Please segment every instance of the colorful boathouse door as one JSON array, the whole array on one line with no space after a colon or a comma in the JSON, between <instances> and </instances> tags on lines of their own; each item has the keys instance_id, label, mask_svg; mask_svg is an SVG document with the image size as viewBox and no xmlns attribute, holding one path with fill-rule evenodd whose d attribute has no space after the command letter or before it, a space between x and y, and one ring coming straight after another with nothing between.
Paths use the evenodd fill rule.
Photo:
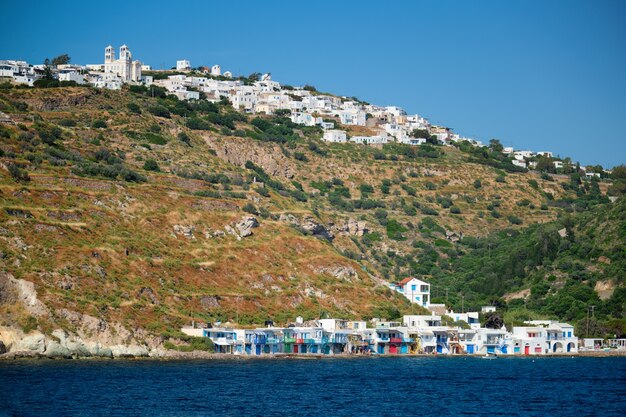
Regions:
<instances>
[{"instance_id":1,"label":"colorful boathouse door","mask_svg":"<svg viewBox=\"0 0 626 417\"><path fill-rule=\"evenodd\" d=\"M530 353L530 347L529 345L525 345L524 352L525 355L529 355Z\"/></svg>"},{"instance_id":2,"label":"colorful boathouse door","mask_svg":"<svg viewBox=\"0 0 626 417\"><path fill-rule=\"evenodd\" d=\"M391 354L395 354L399 353L397 351L397 345L393 344L391 344L389 348L389 353Z\"/></svg>"},{"instance_id":3,"label":"colorful boathouse door","mask_svg":"<svg viewBox=\"0 0 626 417\"><path fill-rule=\"evenodd\" d=\"M260 355L261 353L262 346L260 345L256 345L256 355Z\"/></svg>"}]
</instances>

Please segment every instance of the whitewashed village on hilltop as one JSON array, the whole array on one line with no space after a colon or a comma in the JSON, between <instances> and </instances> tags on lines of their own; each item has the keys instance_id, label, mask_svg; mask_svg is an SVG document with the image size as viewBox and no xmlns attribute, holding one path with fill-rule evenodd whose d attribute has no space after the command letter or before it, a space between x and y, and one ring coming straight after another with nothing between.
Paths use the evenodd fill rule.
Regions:
<instances>
[{"instance_id":1,"label":"whitewashed village on hilltop","mask_svg":"<svg viewBox=\"0 0 626 417\"><path fill-rule=\"evenodd\" d=\"M320 93L310 86L292 87L272 80L271 74L258 75L254 80L234 79L231 71L222 71L220 65L193 68L190 61L185 59L178 60L172 70L155 70L133 58L128 45L121 45L117 60L114 47L109 45L104 50L104 63L82 65L64 64L51 67L44 64L32 65L24 61L0 60L0 79L7 78L16 83L31 86L48 71L60 82L92 85L98 88L121 89L124 84L162 87L181 100L207 100L215 103L226 98L235 109L246 113L272 115L276 114L288 116L293 123L309 126L320 126L323 130L322 139L328 142L379 145L395 142L410 145L423 145L429 142L448 145L458 142L465 142L477 147L486 146L480 141L459 135L447 127L433 125L425 118L416 114L410 115L402 108L395 106L380 106L363 102L356 99ZM577 164L569 159L561 160L548 151L537 152L504 147L501 151L510 157L511 163L521 169L533 169L537 167L537 157L547 157L556 172ZM589 178L610 174L610 171L591 166L580 166L580 170ZM368 135L351 135L340 126L357 126L367 128ZM164 76L144 75L144 72Z\"/></svg>"}]
</instances>

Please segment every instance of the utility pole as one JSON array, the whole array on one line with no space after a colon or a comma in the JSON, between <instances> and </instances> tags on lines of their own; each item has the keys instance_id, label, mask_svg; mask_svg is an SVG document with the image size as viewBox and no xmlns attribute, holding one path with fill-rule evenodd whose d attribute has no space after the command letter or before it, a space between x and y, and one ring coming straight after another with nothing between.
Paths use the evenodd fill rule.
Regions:
<instances>
[{"instance_id":1,"label":"utility pole","mask_svg":"<svg viewBox=\"0 0 626 417\"><path fill-rule=\"evenodd\" d=\"M588 339L589 337L589 312L590 310L588 305L587 310L587 324L586 335Z\"/></svg>"}]
</instances>

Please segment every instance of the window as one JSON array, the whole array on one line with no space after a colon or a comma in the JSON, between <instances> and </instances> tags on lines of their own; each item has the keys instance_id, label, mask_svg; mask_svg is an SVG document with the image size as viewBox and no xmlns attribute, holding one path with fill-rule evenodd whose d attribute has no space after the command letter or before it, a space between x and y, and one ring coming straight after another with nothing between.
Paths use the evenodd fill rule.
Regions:
<instances>
[{"instance_id":1,"label":"window","mask_svg":"<svg viewBox=\"0 0 626 417\"><path fill-rule=\"evenodd\" d=\"M414 285L411 285L411 291L416 291L416 287L418 286Z\"/></svg>"}]
</instances>

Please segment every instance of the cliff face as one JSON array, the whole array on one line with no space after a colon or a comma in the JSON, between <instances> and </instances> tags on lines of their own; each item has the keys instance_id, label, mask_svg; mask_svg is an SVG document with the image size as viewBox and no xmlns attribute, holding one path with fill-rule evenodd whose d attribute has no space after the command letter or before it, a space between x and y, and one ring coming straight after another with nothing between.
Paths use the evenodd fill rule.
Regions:
<instances>
[{"instance_id":1,"label":"cliff face","mask_svg":"<svg viewBox=\"0 0 626 417\"><path fill-rule=\"evenodd\" d=\"M235 116L225 106L212 113L170 99L157 99L136 94L78 88L0 90L0 108L11 120L0 125L0 334L5 349L59 355L161 355L165 343L182 343L175 331L192 320L228 322L246 326L261 325L267 318L281 324L299 315L309 320L322 315L351 318L396 317L413 309L404 298L388 290L385 284L413 273L430 278L427 267L443 270L463 251L454 248L462 236L479 237L498 230L553 220L562 208L545 202L574 195L553 178L547 180L531 173L505 173L488 166L469 163L464 152L442 148L425 158L405 150L322 143L316 130L293 127L281 120L279 133L262 132L245 117ZM189 130L189 117L206 121L203 130ZM511 224L509 216L517 216L524 225Z\"/></svg>"}]
</instances>

